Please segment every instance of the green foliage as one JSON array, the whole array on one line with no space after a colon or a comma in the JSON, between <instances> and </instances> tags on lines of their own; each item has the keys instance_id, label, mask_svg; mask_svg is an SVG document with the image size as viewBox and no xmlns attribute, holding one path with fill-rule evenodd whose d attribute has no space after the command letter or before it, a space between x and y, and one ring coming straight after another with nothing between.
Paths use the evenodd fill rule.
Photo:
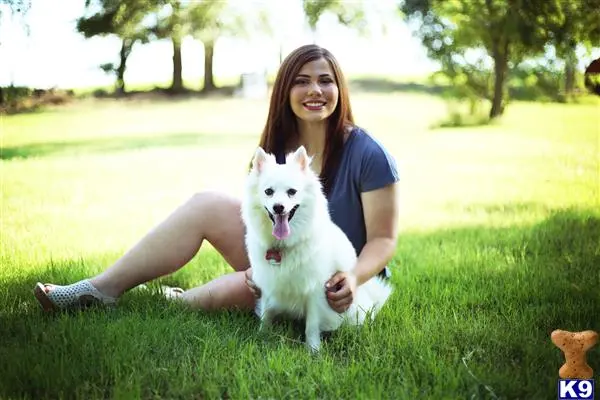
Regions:
<instances>
[{"instance_id":1,"label":"green foliage","mask_svg":"<svg viewBox=\"0 0 600 400\"><path fill-rule=\"evenodd\" d=\"M99 10L90 16L80 18L77 22L77 30L87 38L112 34L116 35L120 38L129 40L147 42L151 31L142 23L145 17L151 13L156 12L161 4L161 0L86 0L87 9L94 8Z\"/></svg>"},{"instance_id":2,"label":"green foliage","mask_svg":"<svg viewBox=\"0 0 600 400\"><path fill-rule=\"evenodd\" d=\"M100 66L105 72L112 71L116 74L116 91L122 94L125 90L124 76L127 60L136 42L147 43L150 39L153 30L143 23L144 19L152 12L156 12L163 0L86 0L86 7L98 9L95 13L89 16L79 18L77 22L77 30L87 38L114 34L121 39L121 48L119 54L119 62L117 66L106 64Z\"/></svg>"},{"instance_id":3,"label":"green foliage","mask_svg":"<svg viewBox=\"0 0 600 400\"><path fill-rule=\"evenodd\" d=\"M187 14L193 35L204 43L208 41L213 42L224 33L222 31L229 27L225 22L223 11L227 8L227 2L217 1L200 1L198 2L193 2L189 7Z\"/></svg>"},{"instance_id":4,"label":"green foliage","mask_svg":"<svg viewBox=\"0 0 600 400\"><path fill-rule=\"evenodd\" d=\"M600 73L595 73L593 74L588 74L584 77L584 81L586 89L590 91L590 92L600 96Z\"/></svg>"},{"instance_id":5,"label":"green foliage","mask_svg":"<svg viewBox=\"0 0 600 400\"><path fill-rule=\"evenodd\" d=\"M328 0L303 0L303 8L310 28L314 31L319 20L324 13L330 12L334 14L340 24L356 29L360 32L364 32L366 28L366 23L363 3L358 1Z\"/></svg>"},{"instance_id":6,"label":"green foliage","mask_svg":"<svg viewBox=\"0 0 600 400\"><path fill-rule=\"evenodd\" d=\"M175 37L182 37L189 33L189 24L185 24L185 8L182 7L181 1L177 0L166 0L164 6L159 8L156 14L156 20L154 25L150 26L150 32L159 39Z\"/></svg>"},{"instance_id":7,"label":"green foliage","mask_svg":"<svg viewBox=\"0 0 600 400\"><path fill-rule=\"evenodd\" d=\"M33 89L28 87L12 86L5 87L1 87L2 92L3 96L3 101L9 103L17 101L28 97L32 95Z\"/></svg>"},{"instance_id":8,"label":"green foliage","mask_svg":"<svg viewBox=\"0 0 600 400\"><path fill-rule=\"evenodd\" d=\"M534 57L544 51L547 45L563 43L566 37L577 37L577 42L594 35L600 22L598 15L598 0L587 0L580 2L557 0L405 0L399 8L409 22L417 24L416 32L431 58L440 62L443 71L451 81L454 88L463 86L460 91L492 101L491 118L501 112L507 100L507 78L513 68L526 59ZM585 21L585 30L580 21Z\"/></svg>"},{"instance_id":9,"label":"green foliage","mask_svg":"<svg viewBox=\"0 0 600 400\"><path fill-rule=\"evenodd\" d=\"M74 92L70 90L50 89L34 89L27 87L10 86L6 87L0 87L0 115L5 114L30 113L36 111L40 111L47 106L64 104L70 102L75 96Z\"/></svg>"},{"instance_id":10,"label":"green foliage","mask_svg":"<svg viewBox=\"0 0 600 400\"><path fill-rule=\"evenodd\" d=\"M185 19L190 26L190 31L193 36L203 42L214 42L220 37L226 36L242 38L248 37L252 32L256 33L260 32L265 33L269 33L272 27L267 15L267 9L265 5L252 3L251 5L244 8L235 6L227 1L199 1L192 2L187 6Z\"/></svg>"},{"instance_id":11,"label":"green foliage","mask_svg":"<svg viewBox=\"0 0 600 400\"><path fill-rule=\"evenodd\" d=\"M578 84L576 78L576 70L577 58L575 51L577 46L584 46L589 52L593 45L600 43L600 0L580 0L576 1L560 1L562 19L553 22L551 27L549 37L549 42L555 49L558 57L564 60L564 92L563 96L570 96Z\"/></svg>"},{"instance_id":12,"label":"green foliage","mask_svg":"<svg viewBox=\"0 0 600 400\"><path fill-rule=\"evenodd\" d=\"M509 88L512 98L520 100L555 101L563 102L566 100L564 92L564 72L553 63L552 60L545 59L540 62L526 62L522 63L511 71L511 75L509 83Z\"/></svg>"},{"instance_id":13,"label":"green foliage","mask_svg":"<svg viewBox=\"0 0 600 400\"><path fill-rule=\"evenodd\" d=\"M564 58L568 57L569 53L576 45L580 44L589 48L600 43L600 0L579 0L575 1L561 0L560 5L562 18L555 21L551 28L552 31L550 37L551 42L556 48L560 55Z\"/></svg>"},{"instance_id":14,"label":"green foliage","mask_svg":"<svg viewBox=\"0 0 600 400\"><path fill-rule=\"evenodd\" d=\"M217 39L225 36L242 38L248 36L251 31L267 33L272 30L267 18L266 8L262 5L251 3L251 7L242 8L234 7L231 3L224 1L199 1L188 4L185 14L185 20L193 37L201 41L204 45L204 61L205 71L203 91L210 91L215 89L213 70L213 58Z\"/></svg>"},{"instance_id":15,"label":"green foliage","mask_svg":"<svg viewBox=\"0 0 600 400\"><path fill-rule=\"evenodd\" d=\"M116 32L116 29L113 25L113 20L117 10L106 10L106 12L101 13L97 13L87 18L82 18L77 21L77 30L85 36L83 37L90 38L96 36L112 34Z\"/></svg>"}]
</instances>

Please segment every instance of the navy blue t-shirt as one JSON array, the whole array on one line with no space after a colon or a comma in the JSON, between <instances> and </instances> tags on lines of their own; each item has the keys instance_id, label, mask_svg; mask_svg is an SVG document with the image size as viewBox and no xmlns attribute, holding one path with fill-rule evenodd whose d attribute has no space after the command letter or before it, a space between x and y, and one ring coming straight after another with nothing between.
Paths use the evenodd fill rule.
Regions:
<instances>
[{"instance_id":1,"label":"navy blue t-shirt","mask_svg":"<svg viewBox=\"0 0 600 400\"><path fill-rule=\"evenodd\" d=\"M344 145L339 164L328 199L329 210L332 220L341 228L351 241L358 256L366 242L366 230L360 193L378 189L398 181L399 177L395 160L380 143L361 128L355 127L350 133ZM285 163L285 155L277 154L277 163Z\"/></svg>"}]
</instances>

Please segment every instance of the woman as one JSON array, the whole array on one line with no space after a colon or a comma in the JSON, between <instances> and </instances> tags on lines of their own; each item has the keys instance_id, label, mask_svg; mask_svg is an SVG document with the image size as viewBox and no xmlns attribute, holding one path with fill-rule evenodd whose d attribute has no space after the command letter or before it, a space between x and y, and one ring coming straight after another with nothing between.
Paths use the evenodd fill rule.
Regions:
<instances>
[{"instance_id":1,"label":"woman","mask_svg":"<svg viewBox=\"0 0 600 400\"><path fill-rule=\"evenodd\" d=\"M358 254L358 261L352 273L336 273L327 283L325 288L330 306L339 313L344 312L351 303L357 287L375 275L387 271L386 265L394 254L397 235L397 217L396 184L398 177L394 160L378 142L354 124L345 80L336 60L330 52L315 45L307 45L294 50L282 63L274 84L266 125L259 143L267 152L276 154L277 162L285 162L285 154L302 145L313 158L311 166L321 178L333 220L350 238ZM65 309L95 302L113 305L124 292L143 283L178 270L194 257L204 240L210 242L235 271L188 291L173 288L165 293L170 297L177 297L195 308L210 310L230 308L253 309L260 290L253 284L244 242L245 229L240 216L240 200L218 193L207 192L197 194L180 207L105 271L94 277L66 286L37 283L34 293L45 310Z\"/></svg>"}]
</instances>

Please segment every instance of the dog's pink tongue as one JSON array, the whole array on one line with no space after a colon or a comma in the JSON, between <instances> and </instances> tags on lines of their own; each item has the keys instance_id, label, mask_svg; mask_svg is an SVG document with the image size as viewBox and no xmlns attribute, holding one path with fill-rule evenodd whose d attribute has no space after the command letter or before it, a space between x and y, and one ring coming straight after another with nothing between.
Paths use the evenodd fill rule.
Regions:
<instances>
[{"instance_id":1,"label":"dog's pink tongue","mask_svg":"<svg viewBox=\"0 0 600 400\"><path fill-rule=\"evenodd\" d=\"M290 228L288 220L288 214L282 215L274 215L275 221L272 234L277 240L282 240L288 237L290 233Z\"/></svg>"}]
</instances>

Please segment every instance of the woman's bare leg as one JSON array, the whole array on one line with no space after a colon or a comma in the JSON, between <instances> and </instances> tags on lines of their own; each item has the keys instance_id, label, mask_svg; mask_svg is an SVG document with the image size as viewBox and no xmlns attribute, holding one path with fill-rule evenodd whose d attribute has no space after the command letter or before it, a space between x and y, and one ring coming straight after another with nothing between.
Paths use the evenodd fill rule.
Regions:
<instances>
[{"instance_id":1,"label":"woman's bare leg","mask_svg":"<svg viewBox=\"0 0 600 400\"><path fill-rule=\"evenodd\" d=\"M191 199L177 209L164 221L151 231L139 242L110 267L89 280L99 291L109 296L117 297L127 290L147 281L175 272L191 260L198 251L204 239L208 240L215 248L236 271L182 294L182 299L189 303L192 307L206 309L230 308L234 307L250 309L254 307L254 298L245 282L244 270L249 266L244 240L245 229L241 217L239 200L215 192L207 192L194 195Z\"/></svg>"},{"instance_id":2,"label":"woman's bare leg","mask_svg":"<svg viewBox=\"0 0 600 400\"><path fill-rule=\"evenodd\" d=\"M236 271L217 278L201 286L189 290L182 294L181 298L193 308L197 308L210 311L222 309L234 309L232 308L251 310L255 308L255 298L245 282L245 271Z\"/></svg>"}]
</instances>

